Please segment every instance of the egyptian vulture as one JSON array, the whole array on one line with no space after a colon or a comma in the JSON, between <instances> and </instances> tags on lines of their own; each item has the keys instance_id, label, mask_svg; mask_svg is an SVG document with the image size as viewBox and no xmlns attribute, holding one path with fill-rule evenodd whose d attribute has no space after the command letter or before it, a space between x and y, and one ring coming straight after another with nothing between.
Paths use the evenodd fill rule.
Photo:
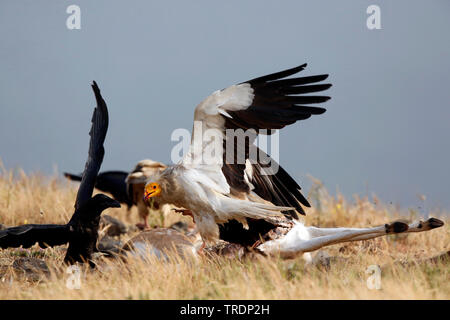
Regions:
<instances>
[{"instance_id":1,"label":"egyptian vulture","mask_svg":"<svg viewBox=\"0 0 450 320\"><path fill-rule=\"evenodd\" d=\"M226 241L249 245L255 244L261 236L285 221L299 218L298 214L305 214L302 206L310 207L308 200L300 193L301 188L288 173L266 154L253 144L258 133L271 134L277 129L325 112L325 109L314 105L326 102L331 97L320 95L306 95L312 93L321 92L331 87L331 84L321 83L328 75L319 75L287 78L304 70L306 64L294 68L257 78L216 91L204 100L196 107L190 149L179 163L169 166L152 177L145 185L145 200L154 199L160 204L168 203L184 208L192 215L204 243L215 243L219 238ZM231 130L240 130L246 130L248 137L243 141L227 133ZM274 163L279 170L272 170ZM253 157L255 150L258 157ZM267 159L271 160L269 165Z\"/></svg>"}]
</instances>

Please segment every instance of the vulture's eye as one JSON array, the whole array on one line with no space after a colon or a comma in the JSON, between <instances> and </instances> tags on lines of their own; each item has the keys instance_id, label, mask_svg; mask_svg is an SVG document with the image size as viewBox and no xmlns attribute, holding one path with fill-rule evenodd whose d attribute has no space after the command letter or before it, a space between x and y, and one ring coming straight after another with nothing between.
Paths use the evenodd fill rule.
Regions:
<instances>
[{"instance_id":1,"label":"vulture's eye","mask_svg":"<svg viewBox=\"0 0 450 320\"><path fill-rule=\"evenodd\" d=\"M156 186L153 186L153 189L156 189Z\"/></svg>"}]
</instances>

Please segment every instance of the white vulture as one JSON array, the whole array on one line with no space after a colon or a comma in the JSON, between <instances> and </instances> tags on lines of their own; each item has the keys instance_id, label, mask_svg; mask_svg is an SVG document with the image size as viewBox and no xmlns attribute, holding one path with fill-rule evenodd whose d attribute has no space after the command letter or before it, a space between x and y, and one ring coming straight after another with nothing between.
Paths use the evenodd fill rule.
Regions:
<instances>
[{"instance_id":1,"label":"white vulture","mask_svg":"<svg viewBox=\"0 0 450 320\"><path fill-rule=\"evenodd\" d=\"M299 214L305 214L301 205L309 207L309 203L301 193L301 188L288 173L279 166L277 171L269 172L269 168L278 163L253 144L258 133L271 134L277 129L325 112L324 108L310 105L326 102L331 97L319 95L304 95L327 90L332 84L316 84L326 79L328 75L287 78L305 69L306 64L294 68L257 78L214 92L197 106L194 113L194 125L190 149L179 163L170 166L151 177L145 186L145 200L154 198L161 204L168 203L187 209L188 214L192 214L198 230L205 244L214 243L219 239L250 246L256 244L262 236L284 221L297 219ZM228 130L254 130L250 136L242 141L233 136L227 136ZM254 158L254 150L259 157ZM267 158L271 160L268 165Z\"/></svg>"}]
</instances>

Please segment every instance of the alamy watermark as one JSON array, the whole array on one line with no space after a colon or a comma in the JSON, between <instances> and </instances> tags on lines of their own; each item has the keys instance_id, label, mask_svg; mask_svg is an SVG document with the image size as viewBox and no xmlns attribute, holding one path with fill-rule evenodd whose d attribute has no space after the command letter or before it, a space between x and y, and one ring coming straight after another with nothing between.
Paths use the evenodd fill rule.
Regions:
<instances>
[{"instance_id":1,"label":"alamy watermark","mask_svg":"<svg viewBox=\"0 0 450 320\"><path fill-rule=\"evenodd\" d=\"M78 265L70 265L66 270L66 274L68 274L69 275L66 281L66 287L69 289L73 290L77 290L81 289L81 271Z\"/></svg>"},{"instance_id":2,"label":"alamy watermark","mask_svg":"<svg viewBox=\"0 0 450 320\"><path fill-rule=\"evenodd\" d=\"M377 265L371 265L369 266L368 266L365 272L365 273L369 275L369 276L366 281L367 288L371 290L380 290L381 288L381 268Z\"/></svg>"},{"instance_id":3,"label":"alamy watermark","mask_svg":"<svg viewBox=\"0 0 450 320\"><path fill-rule=\"evenodd\" d=\"M70 30L72 30L77 29L77 30L81 29L81 10L79 6L77 5L71 5L67 7L66 12L67 14L71 14L67 17L66 22L66 27Z\"/></svg>"},{"instance_id":4,"label":"alamy watermark","mask_svg":"<svg viewBox=\"0 0 450 320\"><path fill-rule=\"evenodd\" d=\"M366 21L367 28L370 30L379 29L377 30L381 29L381 10L379 6L377 5L371 5L367 8L366 13L369 14L369 15Z\"/></svg>"},{"instance_id":5,"label":"alamy watermark","mask_svg":"<svg viewBox=\"0 0 450 320\"><path fill-rule=\"evenodd\" d=\"M201 165L216 165L231 164L245 165L247 161L253 164L259 163L261 166L261 175L272 175L277 173L279 168L279 134L278 130L273 130L261 129L257 131L254 129L226 129L225 132L217 128L209 128L201 121L194 121L193 138L190 131L184 128L175 129L172 133L171 138L171 142L177 142L173 147L171 153L171 161L178 164L182 159L184 164ZM270 151L270 156L263 150Z\"/></svg>"}]
</instances>

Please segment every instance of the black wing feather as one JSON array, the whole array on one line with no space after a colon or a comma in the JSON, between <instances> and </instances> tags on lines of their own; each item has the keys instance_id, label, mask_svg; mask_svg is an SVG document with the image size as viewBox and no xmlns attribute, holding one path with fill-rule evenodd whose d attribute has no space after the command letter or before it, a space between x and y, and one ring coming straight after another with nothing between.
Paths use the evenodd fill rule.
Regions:
<instances>
[{"instance_id":1,"label":"black wing feather","mask_svg":"<svg viewBox=\"0 0 450 320\"><path fill-rule=\"evenodd\" d=\"M96 181L97 176L104 156L104 148L103 144L105 139L108 127L108 112L106 104L101 95L98 86L94 80L92 87L97 102L97 106L93 112L92 121L92 126L89 134L91 135L88 156L83 174L81 183L78 191L75 206L76 211L91 198Z\"/></svg>"},{"instance_id":2,"label":"black wing feather","mask_svg":"<svg viewBox=\"0 0 450 320\"><path fill-rule=\"evenodd\" d=\"M304 70L307 65L306 62L305 64L289 69L271 74L260 77L255 78L251 80L244 82L247 83L262 83L270 81L276 80L290 76Z\"/></svg>"},{"instance_id":3,"label":"black wing feather","mask_svg":"<svg viewBox=\"0 0 450 320\"><path fill-rule=\"evenodd\" d=\"M57 225L49 224L45 225L33 224L28 224L20 226L8 228L0 231L0 248L19 247L28 248L32 246L36 243L39 243L40 247L43 248L66 244L69 240L69 227L66 225Z\"/></svg>"}]
</instances>

